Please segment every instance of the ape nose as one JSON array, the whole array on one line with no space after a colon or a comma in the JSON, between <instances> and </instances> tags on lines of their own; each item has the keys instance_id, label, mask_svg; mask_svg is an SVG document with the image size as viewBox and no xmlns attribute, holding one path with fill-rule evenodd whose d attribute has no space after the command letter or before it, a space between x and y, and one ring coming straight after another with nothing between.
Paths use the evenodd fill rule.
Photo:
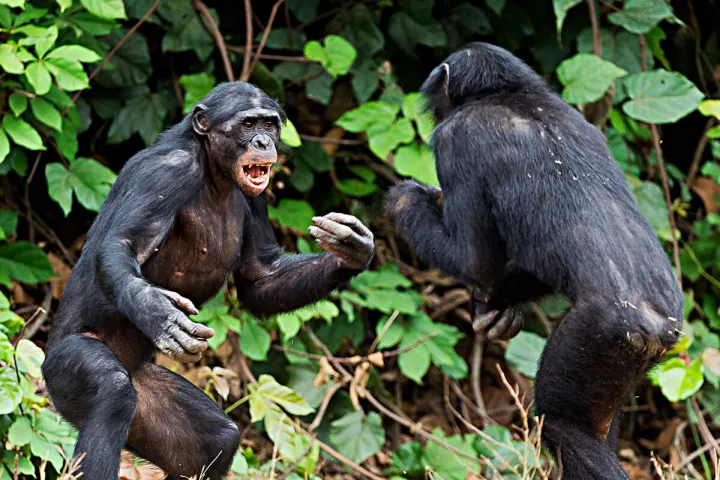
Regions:
<instances>
[{"instance_id":1,"label":"ape nose","mask_svg":"<svg viewBox=\"0 0 720 480\"><path fill-rule=\"evenodd\" d=\"M261 151L265 151L269 150L272 143L271 138L267 135L263 134L259 134L252 138L252 144L253 148Z\"/></svg>"}]
</instances>

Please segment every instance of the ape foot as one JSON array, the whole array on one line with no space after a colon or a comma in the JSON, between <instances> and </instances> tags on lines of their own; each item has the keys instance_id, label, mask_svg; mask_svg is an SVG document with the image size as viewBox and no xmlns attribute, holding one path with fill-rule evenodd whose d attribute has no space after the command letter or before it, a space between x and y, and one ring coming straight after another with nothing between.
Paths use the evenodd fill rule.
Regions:
<instances>
[{"instance_id":1,"label":"ape foot","mask_svg":"<svg viewBox=\"0 0 720 480\"><path fill-rule=\"evenodd\" d=\"M403 216L403 212L419 202L425 202L430 201L439 206L442 198L442 190L434 186L421 184L413 180L407 180L397 184L391 188L386 196L383 207L385 216L394 224L398 218Z\"/></svg>"},{"instance_id":2,"label":"ape foot","mask_svg":"<svg viewBox=\"0 0 720 480\"><path fill-rule=\"evenodd\" d=\"M627 340L635 351L644 355L650 358L658 358L671 348L674 343L679 339L681 333L678 329L669 330L660 334L653 333L642 329L642 332L633 332L629 331L625 334Z\"/></svg>"},{"instance_id":3,"label":"ape foot","mask_svg":"<svg viewBox=\"0 0 720 480\"><path fill-rule=\"evenodd\" d=\"M522 312L513 308L508 308L504 310L493 310L488 312L475 314L473 318L473 329L477 332L485 331L488 340L507 340L518 334L522 328L524 323Z\"/></svg>"}]
</instances>

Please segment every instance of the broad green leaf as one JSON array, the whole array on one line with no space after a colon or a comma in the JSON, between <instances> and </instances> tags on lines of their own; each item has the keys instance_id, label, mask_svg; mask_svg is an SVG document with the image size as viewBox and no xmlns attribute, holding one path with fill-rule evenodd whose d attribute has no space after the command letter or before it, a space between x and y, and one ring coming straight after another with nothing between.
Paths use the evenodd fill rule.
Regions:
<instances>
[{"instance_id":1,"label":"broad green leaf","mask_svg":"<svg viewBox=\"0 0 720 480\"><path fill-rule=\"evenodd\" d=\"M559 39L562 30L562 26L569 10L580 3L584 0L553 0L553 8L555 13L556 19L556 25L557 35Z\"/></svg>"},{"instance_id":2,"label":"broad green leaf","mask_svg":"<svg viewBox=\"0 0 720 480\"><path fill-rule=\"evenodd\" d=\"M102 58L95 52L85 47L78 45L65 45L57 48L48 54L46 58L63 58L69 60L74 60L85 63L92 63L100 61Z\"/></svg>"},{"instance_id":3,"label":"broad green leaf","mask_svg":"<svg viewBox=\"0 0 720 480\"><path fill-rule=\"evenodd\" d=\"M314 19L317 15L317 11L319 0L288 0L287 3L291 11L300 22L308 22Z\"/></svg>"},{"instance_id":4,"label":"broad green leaf","mask_svg":"<svg viewBox=\"0 0 720 480\"><path fill-rule=\"evenodd\" d=\"M502 13L504 9L506 2L506 0L485 0L485 3L487 6L489 8L499 16L502 16Z\"/></svg>"},{"instance_id":5,"label":"broad green leaf","mask_svg":"<svg viewBox=\"0 0 720 480\"><path fill-rule=\"evenodd\" d=\"M400 118L390 125L374 124L368 128L367 133L370 150L378 156L381 160L386 160L389 154L401 144L412 142L415 137L415 132L412 125L408 119L404 118Z\"/></svg>"},{"instance_id":6,"label":"broad green leaf","mask_svg":"<svg viewBox=\"0 0 720 480\"><path fill-rule=\"evenodd\" d=\"M113 68L109 70L106 66L96 77L97 83L107 88L128 87L145 84L153 70L146 38L142 35L131 35L112 58ZM127 30L111 32L105 39L109 47L115 47Z\"/></svg>"},{"instance_id":7,"label":"broad green leaf","mask_svg":"<svg viewBox=\"0 0 720 480\"><path fill-rule=\"evenodd\" d=\"M40 97L36 97L29 100L33 114L40 122L58 131L62 131L62 118L60 113L51 103Z\"/></svg>"},{"instance_id":8,"label":"broad green leaf","mask_svg":"<svg viewBox=\"0 0 720 480\"><path fill-rule=\"evenodd\" d=\"M186 114L191 112L195 106L199 102L212 91L216 84L216 80L212 74L208 72L200 72L202 73L183 75L177 80L183 87L185 91L183 111Z\"/></svg>"},{"instance_id":9,"label":"broad green leaf","mask_svg":"<svg viewBox=\"0 0 720 480\"><path fill-rule=\"evenodd\" d=\"M287 145L291 147L299 147L302 143L302 142L294 125L289 119L287 119L281 131L281 140Z\"/></svg>"},{"instance_id":10,"label":"broad green leaf","mask_svg":"<svg viewBox=\"0 0 720 480\"><path fill-rule=\"evenodd\" d=\"M623 105L623 111L634 119L649 123L672 123L689 114L696 108L704 96L696 86L680 73L656 70L632 75L624 79L625 89L631 100Z\"/></svg>"},{"instance_id":11,"label":"broad green leaf","mask_svg":"<svg viewBox=\"0 0 720 480\"><path fill-rule=\"evenodd\" d=\"M413 285L412 281L400 273L398 266L392 263L386 263L380 269L375 271L371 270L366 270L354 277L351 281L351 285L355 290L364 291L370 289L395 289L399 287L409 288Z\"/></svg>"},{"instance_id":12,"label":"broad green leaf","mask_svg":"<svg viewBox=\"0 0 720 480\"><path fill-rule=\"evenodd\" d=\"M19 7L23 7L25 3L25 0L0 0L0 5L6 5L6 6L14 8Z\"/></svg>"},{"instance_id":13,"label":"broad green leaf","mask_svg":"<svg viewBox=\"0 0 720 480\"><path fill-rule=\"evenodd\" d=\"M374 61L370 60L363 63L355 67L351 83L356 97L361 104L367 102L379 86L379 75L378 70L379 68Z\"/></svg>"},{"instance_id":14,"label":"broad green leaf","mask_svg":"<svg viewBox=\"0 0 720 480\"><path fill-rule=\"evenodd\" d=\"M670 65L660 44L666 37L665 32L660 28L656 26L649 32L645 36L648 46L653 54L661 63L666 70L670 70Z\"/></svg>"},{"instance_id":15,"label":"broad green leaf","mask_svg":"<svg viewBox=\"0 0 720 480\"><path fill-rule=\"evenodd\" d=\"M0 369L0 415L12 413L22 400L22 393L14 369L5 366L4 368Z\"/></svg>"},{"instance_id":16,"label":"broad green leaf","mask_svg":"<svg viewBox=\"0 0 720 480\"><path fill-rule=\"evenodd\" d=\"M291 460L295 452L294 445L295 431L288 415L280 410L276 405L272 405L268 410L265 420L265 429L268 435L282 456Z\"/></svg>"},{"instance_id":17,"label":"broad green leaf","mask_svg":"<svg viewBox=\"0 0 720 480\"><path fill-rule=\"evenodd\" d=\"M340 453L355 462L360 463L380 451L385 442L385 433L380 416L373 411L366 415L361 411L354 411L332 422L330 428L330 440Z\"/></svg>"},{"instance_id":18,"label":"broad green leaf","mask_svg":"<svg viewBox=\"0 0 720 480\"><path fill-rule=\"evenodd\" d=\"M419 384L422 384L422 380L430 366L431 362L431 354L426 344L422 343L407 351L399 354L398 364L403 375ZM405 332L403 336L399 348L404 349L425 336L416 331L413 330Z\"/></svg>"},{"instance_id":19,"label":"broad green leaf","mask_svg":"<svg viewBox=\"0 0 720 480\"><path fill-rule=\"evenodd\" d=\"M621 11L609 14L608 18L610 22L616 25L621 26L630 32L636 34L644 34L648 32L660 22L673 16L672 11L665 0L627 0L624 5Z\"/></svg>"},{"instance_id":20,"label":"broad green leaf","mask_svg":"<svg viewBox=\"0 0 720 480\"><path fill-rule=\"evenodd\" d=\"M702 114L706 116L712 116L720 120L720 100L703 100L698 106L698 111Z\"/></svg>"},{"instance_id":21,"label":"broad green leaf","mask_svg":"<svg viewBox=\"0 0 720 480\"><path fill-rule=\"evenodd\" d=\"M413 58L417 58L416 49L418 45L424 45L430 47L442 47L446 45L448 41L447 36L441 24L435 22L424 24L419 22L404 11L399 11L392 14L390 18L387 30L390 36L401 50Z\"/></svg>"},{"instance_id":22,"label":"broad green leaf","mask_svg":"<svg viewBox=\"0 0 720 480\"><path fill-rule=\"evenodd\" d=\"M22 61L16 52L13 46L7 43L0 44L0 67L6 72L12 74L19 74L23 73L25 67Z\"/></svg>"},{"instance_id":23,"label":"broad green leaf","mask_svg":"<svg viewBox=\"0 0 720 480\"><path fill-rule=\"evenodd\" d=\"M146 92L130 99L113 122L108 132L108 144L116 144L126 140L135 132L141 136L147 146L151 145L164 126L164 120L168 112L167 103L162 94Z\"/></svg>"},{"instance_id":24,"label":"broad green leaf","mask_svg":"<svg viewBox=\"0 0 720 480\"><path fill-rule=\"evenodd\" d=\"M377 101L364 103L355 109L345 112L335 123L346 130L352 132L358 132L365 131L373 125L382 125L387 126L393 123L400 109L397 106Z\"/></svg>"},{"instance_id":25,"label":"broad green leaf","mask_svg":"<svg viewBox=\"0 0 720 480\"><path fill-rule=\"evenodd\" d=\"M335 35L331 35L325 38L325 48L327 53L328 63L325 67L335 77L347 74L355 60L357 56L357 52L351 43L339 36Z\"/></svg>"},{"instance_id":26,"label":"broad green leaf","mask_svg":"<svg viewBox=\"0 0 720 480\"><path fill-rule=\"evenodd\" d=\"M78 148L78 132L73 123L68 117L63 117L62 132L53 131L51 135L61 153L69 160L73 160L77 154Z\"/></svg>"},{"instance_id":27,"label":"broad green leaf","mask_svg":"<svg viewBox=\"0 0 720 480\"><path fill-rule=\"evenodd\" d=\"M215 48L215 42L213 37L203 25L208 21L201 15L197 15L191 2L166 2L159 10L164 18L168 18L172 25L171 29L163 36L162 47L163 52L175 52L194 51L198 58L203 62L207 61ZM208 9L216 24L222 29L221 20L214 7Z\"/></svg>"},{"instance_id":28,"label":"broad green leaf","mask_svg":"<svg viewBox=\"0 0 720 480\"><path fill-rule=\"evenodd\" d=\"M315 411L300 395L291 389L278 383L271 375L261 375L258 379L257 393L269 400L279 405L293 415L306 415Z\"/></svg>"},{"instance_id":29,"label":"broad green leaf","mask_svg":"<svg viewBox=\"0 0 720 480\"><path fill-rule=\"evenodd\" d=\"M303 53L306 58L310 60L324 64L328 62L328 58L327 53L325 49L319 41L312 40L304 45L303 49Z\"/></svg>"},{"instance_id":30,"label":"broad green leaf","mask_svg":"<svg viewBox=\"0 0 720 480\"><path fill-rule=\"evenodd\" d=\"M436 442L429 440L426 446L425 453L426 461L439 478L446 480L464 480L473 474L480 474L480 464L474 460L463 457L441 445ZM457 435L446 437L440 427L434 429L432 433L457 449L464 452L475 458L476 453L473 446L474 436L468 435Z\"/></svg>"},{"instance_id":31,"label":"broad green leaf","mask_svg":"<svg viewBox=\"0 0 720 480\"><path fill-rule=\"evenodd\" d=\"M8 101L10 109L16 117L18 117L27 110L28 100L27 96L17 93L12 93L9 98Z\"/></svg>"},{"instance_id":32,"label":"broad green leaf","mask_svg":"<svg viewBox=\"0 0 720 480\"><path fill-rule=\"evenodd\" d=\"M661 363L657 366L653 375L655 375L662 392L669 401L674 402L680 401L688 398L695 394L702 386L704 382L704 378L702 370L702 360L699 358L693 361L688 366L681 358L672 358Z\"/></svg>"},{"instance_id":33,"label":"broad green leaf","mask_svg":"<svg viewBox=\"0 0 720 480\"><path fill-rule=\"evenodd\" d=\"M17 418L8 431L8 440L10 444L19 447L21 447L30 443L32 436L32 428L30 420L25 415Z\"/></svg>"},{"instance_id":34,"label":"broad green leaf","mask_svg":"<svg viewBox=\"0 0 720 480\"><path fill-rule=\"evenodd\" d=\"M425 459L422 446L417 440L401 444L392 454L390 467L386 474L402 475L414 478L422 478L425 474Z\"/></svg>"},{"instance_id":35,"label":"broad green leaf","mask_svg":"<svg viewBox=\"0 0 720 480\"><path fill-rule=\"evenodd\" d=\"M432 152L426 144L411 144L399 147L395 153L394 162L395 170L402 175L411 177L422 183L439 186L439 182L437 176L434 157Z\"/></svg>"},{"instance_id":36,"label":"broad green leaf","mask_svg":"<svg viewBox=\"0 0 720 480\"><path fill-rule=\"evenodd\" d=\"M88 78L80 62L76 60L71 60L63 58L47 58L44 62L46 67L54 76L60 88L66 91L75 91L84 89L89 87Z\"/></svg>"},{"instance_id":37,"label":"broad green leaf","mask_svg":"<svg viewBox=\"0 0 720 480\"><path fill-rule=\"evenodd\" d=\"M590 54L578 54L573 57L562 62L557 69L558 78L565 87L562 93L563 99L572 104L581 104L594 102L602 97L615 79L628 74L625 70L619 68L612 63Z\"/></svg>"},{"instance_id":38,"label":"broad green leaf","mask_svg":"<svg viewBox=\"0 0 720 480\"><path fill-rule=\"evenodd\" d=\"M338 32L339 35L351 42L356 49L359 57L365 60L370 59L384 48L385 44L385 38L381 30L377 27L375 16L368 6L361 3L357 3L347 10L346 15L339 15L327 25L327 31Z\"/></svg>"},{"instance_id":39,"label":"broad green leaf","mask_svg":"<svg viewBox=\"0 0 720 480\"><path fill-rule=\"evenodd\" d=\"M27 122L20 118L16 118L11 115L6 114L3 118L3 127L6 132L15 143L30 150L46 150L41 138L37 131Z\"/></svg>"},{"instance_id":40,"label":"broad green leaf","mask_svg":"<svg viewBox=\"0 0 720 480\"><path fill-rule=\"evenodd\" d=\"M273 28L268 35L266 43L266 48L278 50L302 50L306 42L305 34L295 29L288 30L287 28ZM259 32L254 40L259 43L263 35L263 32Z\"/></svg>"},{"instance_id":41,"label":"broad green leaf","mask_svg":"<svg viewBox=\"0 0 720 480\"><path fill-rule=\"evenodd\" d=\"M72 193L74 192L79 202L87 209L93 211L98 211L105 199L116 176L113 172L93 159L80 157L72 162L69 170L59 163L51 163L46 166L46 176L49 194L61 207L67 217L72 207Z\"/></svg>"},{"instance_id":42,"label":"broad green leaf","mask_svg":"<svg viewBox=\"0 0 720 480\"><path fill-rule=\"evenodd\" d=\"M19 241L11 244L0 245L0 273L5 272L10 278L15 279L23 283L34 284L48 280L48 279L55 274L44 252L30 242L23 241Z\"/></svg>"},{"instance_id":43,"label":"broad green leaf","mask_svg":"<svg viewBox=\"0 0 720 480\"><path fill-rule=\"evenodd\" d=\"M377 191L377 187L375 184L356 179L351 178L349 179L342 179L337 186L337 188L348 195L356 197L361 197L369 195Z\"/></svg>"},{"instance_id":44,"label":"broad green leaf","mask_svg":"<svg viewBox=\"0 0 720 480\"><path fill-rule=\"evenodd\" d=\"M634 194L639 208L650 224L655 232L662 238L666 240L672 240L668 212L662 188L657 183L645 181L632 188Z\"/></svg>"},{"instance_id":45,"label":"broad green leaf","mask_svg":"<svg viewBox=\"0 0 720 480\"><path fill-rule=\"evenodd\" d=\"M377 350L393 347L401 341L405 331L399 319L396 319L385 331L377 345ZM386 316L377 323L376 328L376 334L379 336L385 328L389 317Z\"/></svg>"},{"instance_id":46,"label":"broad green leaf","mask_svg":"<svg viewBox=\"0 0 720 480\"><path fill-rule=\"evenodd\" d=\"M33 62L28 65L25 71L25 75L28 81L38 95L45 95L51 90L52 81L50 73L42 62Z\"/></svg>"},{"instance_id":47,"label":"broad green leaf","mask_svg":"<svg viewBox=\"0 0 720 480\"><path fill-rule=\"evenodd\" d=\"M333 93L332 87L334 79L328 72L322 72L322 74L312 76L305 82L305 92L308 97L324 105L328 105L332 97Z\"/></svg>"},{"instance_id":48,"label":"broad green leaf","mask_svg":"<svg viewBox=\"0 0 720 480\"><path fill-rule=\"evenodd\" d=\"M10 152L10 144L6 134L4 130L0 128L0 165L4 162Z\"/></svg>"},{"instance_id":49,"label":"broad green leaf","mask_svg":"<svg viewBox=\"0 0 720 480\"><path fill-rule=\"evenodd\" d=\"M545 346L546 340L536 334L530 332L520 331L518 335L510 340L505 356L506 360L511 364L524 376L531 379L535 378L540 357Z\"/></svg>"},{"instance_id":50,"label":"broad green leaf","mask_svg":"<svg viewBox=\"0 0 720 480\"><path fill-rule=\"evenodd\" d=\"M80 0L80 3L91 13L101 18L110 19L127 19L124 5L122 0Z\"/></svg>"},{"instance_id":51,"label":"broad green leaf","mask_svg":"<svg viewBox=\"0 0 720 480\"><path fill-rule=\"evenodd\" d=\"M21 373L25 373L35 378L42 379L41 366L45 357L44 351L41 349L34 343L26 339L21 339L16 348L16 357L18 364L18 369Z\"/></svg>"},{"instance_id":52,"label":"broad green leaf","mask_svg":"<svg viewBox=\"0 0 720 480\"><path fill-rule=\"evenodd\" d=\"M98 37L107 35L116 28L119 28L119 24L113 20L105 19L100 18L86 11L81 11L64 18L66 18L72 24L93 36L98 36Z\"/></svg>"},{"instance_id":53,"label":"broad green leaf","mask_svg":"<svg viewBox=\"0 0 720 480\"><path fill-rule=\"evenodd\" d=\"M305 201L290 199L282 199L276 207L268 206L268 211L269 218L277 220L282 226L294 229L303 233L307 232L307 228L312 224L312 218L315 214L311 205Z\"/></svg>"},{"instance_id":54,"label":"broad green leaf","mask_svg":"<svg viewBox=\"0 0 720 480\"><path fill-rule=\"evenodd\" d=\"M271 342L270 334L263 328L252 318L246 318L240 336L240 346L244 354L250 359L258 361L265 361L267 358L267 352L269 351Z\"/></svg>"}]
</instances>

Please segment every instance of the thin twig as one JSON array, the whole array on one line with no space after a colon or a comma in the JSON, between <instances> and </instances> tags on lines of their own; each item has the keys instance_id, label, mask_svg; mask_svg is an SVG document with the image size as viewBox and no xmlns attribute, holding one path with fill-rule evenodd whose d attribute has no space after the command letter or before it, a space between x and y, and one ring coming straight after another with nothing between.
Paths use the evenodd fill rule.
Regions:
<instances>
[{"instance_id":1,"label":"thin twig","mask_svg":"<svg viewBox=\"0 0 720 480\"><path fill-rule=\"evenodd\" d=\"M369 353L373 353L377 347L380 341L387 331L397 318L400 312L396 309L392 314L370 346Z\"/></svg>"},{"instance_id":2,"label":"thin twig","mask_svg":"<svg viewBox=\"0 0 720 480\"><path fill-rule=\"evenodd\" d=\"M88 77L88 83L93 80L96 75L101 71L109 61L132 35L133 35L142 24L149 19L149 18L159 6L160 0L155 0L155 1L148 11L138 21L120 40L105 57L102 61L91 73ZM80 90L73 96L72 100L75 104L84 90ZM62 114L66 114L69 110L70 106L68 106Z\"/></svg>"},{"instance_id":3,"label":"thin twig","mask_svg":"<svg viewBox=\"0 0 720 480\"><path fill-rule=\"evenodd\" d=\"M265 28L259 45L255 53L254 58L250 67L250 72L254 71L254 69L260 59L260 56L265 45L270 32L278 9L284 0L278 0L273 6L270 13L269 17L268 22Z\"/></svg>"},{"instance_id":4,"label":"thin twig","mask_svg":"<svg viewBox=\"0 0 720 480\"><path fill-rule=\"evenodd\" d=\"M244 0L246 27L246 46L243 61L243 68L241 78L242 81L247 81L250 77L250 61L252 53L253 30L252 21L252 8L250 0Z\"/></svg>"},{"instance_id":5,"label":"thin twig","mask_svg":"<svg viewBox=\"0 0 720 480\"><path fill-rule=\"evenodd\" d=\"M292 56L282 55L268 54L262 53L259 57L260 59L271 60L284 61L304 63L312 63L313 61L303 56ZM243 53L247 51L247 47L243 46L227 45L226 46L228 50L237 53Z\"/></svg>"},{"instance_id":6,"label":"thin twig","mask_svg":"<svg viewBox=\"0 0 720 480\"><path fill-rule=\"evenodd\" d=\"M487 413L487 409L484 402L481 389L481 374L483 353L486 337L483 331L475 331L473 345L471 354L470 377L471 387L475 404L485 426L491 422L490 418Z\"/></svg>"},{"instance_id":7,"label":"thin twig","mask_svg":"<svg viewBox=\"0 0 720 480\"><path fill-rule=\"evenodd\" d=\"M301 462L310 451L312 447L315 440L315 437L311 435L308 444L302 452L290 466L279 476L278 476L276 480L285 480L295 469Z\"/></svg>"},{"instance_id":8,"label":"thin twig","mask_svg":"<svg viewBox=\"0 0 720 480\"><path fill-rule=\"evenodd\" d=\"M676 229L676 224L673 210L669 184L663 158L663 154L656 124L650 122L653 143L661 176L662 183L666 204L668 209L669 221L671 229L671 235L673 247L673 256L678 283L682 290L682 274L679 253L679 247ZM641 33L638 37L640 51L641 67L643 71L646 71L645 58L645 42L644 37Z\"/></svg>"},{"instance_id":9,"label":"thin twig","mask_svg":"<svg viewBox=\"0 0 720 480\"><path fill-rule=\"evenodd\" d=\"M715 124L715 117L710 117L706 123L706 124L694 153L692 162L688 172L686 184L688 188L692 187L696 178L703 155L709 140L707 133Z\"/></svg>"},{"instance_id":10,"label":"thin twig","mask_svg":"<svg viewBox=\"0 0 720 480\"><path fill-rule=\"evenodd\" d=\"M227 78L231 82L235 80L234 74L230 62L226 45L218 26L213 18L209 9L201 0L194 0L195 7L201 12L208 22L210 30L221 55Z\"/></svg>"},{"instance_id":11,"label":"thin twig","mask_svg":"<svg viewBox=\"0 0 720 480\"><path fill-rule=\"evenodd\" d=\"M596 56L601 57L602 55L602 41L597 18L594 0L587 0L589 10L592 29L593 37L593 46L594 52Z\"/></svg>"},{"instance_id":12,"label":"thin twig","mask_svg":"<svg viewBox=\"0 0 720 480\"><path fill-rule=\"evenodd\" d=\"M326 412L330 402L334 395L339 389L342 386L338 383L333 383L328 389L324 397L316 415L313 421L308 428L309 431L312 432L317 429L321 422Z\"/></svg>"},{"instance_id":13,"label":"thin twig","mask_svg":"<svg viewBox=\"0 0 720 480\"><path fill-rule=\"evenodd\" d=\"M704 418L703 413L699 406L695 397L691 397L690 402L695 413L698 419L698 425L701 435L707 443L709 443L715 448L711 451L713 459L713 464L717 464L718 458L718 454L720 454L720 445L712 435L708 426Z\"/></svg>"},{"instance_id":14,"label":"thin twig","mask_svg":"<svg viewBox=\"0 0 720 480\"><path fill-rule=\"evenodd\" d=\"M340 145L351 146L362 145L366 142L358 139L338 139L299 134L299 136L301 139L317 143L332 145Z\"/></svg>"},{"instance_id":15,"label":"thin twig","mask_svg":"<svg viewBox=\"0 0 720 480\"><path fill-rule=\"evenodd\" d=\"M315 439L320 448L327 453L341 462L347 465L361 474L364 475L373 480L388 480L385 478L377 475L342 455L331 447L320 440ZM312 437L310 433L300 429L301 432L307 436Z\"/></svg>"}]
</instances>

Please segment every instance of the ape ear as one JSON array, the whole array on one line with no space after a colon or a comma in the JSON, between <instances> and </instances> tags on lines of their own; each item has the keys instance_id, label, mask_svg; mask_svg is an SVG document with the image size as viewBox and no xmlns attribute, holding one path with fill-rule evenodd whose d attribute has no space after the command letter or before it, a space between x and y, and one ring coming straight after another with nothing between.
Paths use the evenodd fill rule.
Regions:
<instances>
[{"instance_id":1,"label":"ape ear","mask_svg":"<svg viewBox=\"0 0 720 480\"><path fill-rule=\"evenodd\" d=\"M429 97L435 97L439 95L441 96L448 97L448 89L450 77L450 69L448 63L442 63L431 72L421 88L422 92Z\"/></svg>"},{"instance_id":2,"label":"ape ear","mask_svg":"<svg viewBox=\"0 0 720 480\"><path fill-rule=\"evenodd\" d=\"M203 104L197 104L193 111L192 116L192 122L193 128L196 133L200 135L207 135L209 127L209 120L206 113L207 107Z\"/></svg>"}]
</instances>

